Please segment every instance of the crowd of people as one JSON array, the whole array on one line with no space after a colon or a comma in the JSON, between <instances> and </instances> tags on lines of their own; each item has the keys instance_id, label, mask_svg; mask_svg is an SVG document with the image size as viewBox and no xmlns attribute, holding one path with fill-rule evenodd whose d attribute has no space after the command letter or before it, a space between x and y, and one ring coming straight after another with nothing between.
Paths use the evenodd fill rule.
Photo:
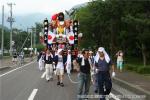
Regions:
<instances>
[{"instance_id":1,"label":"crowd of people","mask_svg":"<svg viewBox=\"0 0 150 100\"><path fill-rule=\"evenodd\" d=\"M91 50L85 49L81 51L78 51L78 53L72 52L71 51L71 50L64 51L63 49L53 50L47 49L46 52L40 52L38 56L39 68L40 71L45 70L46 76L46 81L48 82L53 80L54 74L53 74L54 72L57 77L57 82L56 84L62 86L60 87L64 87L64 76L65 70L69 76L75 69L78 73L78 80L77 99L80 100L87 100L88 98L87 96L89 92L91 84L92 83L94 87L94 92L99 94L100 96L100 100L105 100L106 95L110 95L109 94L111 91L112 86L111 77L114 77L115 75L115 63L113 62L108 54L103 47L99 47L95 53ZM123 68L123 53L120 49L116 55L117 57L117 70L118 68L121 72ZM110 74L110 70L112 67L112 74Z\"/></svg>"},{"instance_id":2,"label":"crowd of people","mask_svg":"<svg viewBox=\"0 0 150 100\"><path fill-rule=\"evenodd\" d=\"M19 53L15 52L12 54L13 56L12 60L13 64L17 64L18 60L21 65L24 63L24 52L22 51Z\"/></svg>"}]
</instances>

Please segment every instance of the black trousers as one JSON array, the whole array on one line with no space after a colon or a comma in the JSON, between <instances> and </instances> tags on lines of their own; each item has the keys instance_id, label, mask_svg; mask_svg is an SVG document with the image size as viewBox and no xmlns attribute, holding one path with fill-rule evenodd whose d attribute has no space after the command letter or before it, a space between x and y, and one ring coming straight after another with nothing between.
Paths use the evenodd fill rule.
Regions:
<instances>
[{"instance_id":1,"label":"black trousers","mask_svg":"<svg viewBox=\"0 0 150 100\"><path fill-rule=\"evenodd\" d=\"M104 72L106 71L100 71L97 76L98 82L99 95L101 96L100 100L105 100L105 95L109 95L110 91L111 93L112 83L109 71Z\"/></svg>"}]
</instances>

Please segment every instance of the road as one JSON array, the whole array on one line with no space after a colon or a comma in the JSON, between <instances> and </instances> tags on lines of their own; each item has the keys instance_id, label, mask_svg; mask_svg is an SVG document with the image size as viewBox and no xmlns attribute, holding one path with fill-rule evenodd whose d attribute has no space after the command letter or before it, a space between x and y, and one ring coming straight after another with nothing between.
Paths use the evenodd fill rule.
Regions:
<instances>
[{"instance_id":1,"label":"road","mask_svg":"<svg viewBox=\"0 0 150 100\"><path fill-rule=\"evenodd\" d=\"M10 70L4 73L1 73L0 76L0 100L76 100L77 84L71 82L67 75L65 75L64 84L66 85L63 87L58 86L56 85L57 81L55 76L54 79L55 80L48 82L47 82L43 76L44 74L45 73L40 71L39 72L37 63L34 61L18 68ZM118 98L117 95L137 95L125 89L118 85L113 83L113 88L111 94L112 98L109 98L109 100L145 100L143 99L137 99L139 98L132 99L122 98ZM94 96L93 87L92 85L89 94L90 96ZM77 75L76 74L72 74L71 77L72 80L77 81L76 79ZM89 99L90 100L97 100L99 99L93 98Z\"/></svg>"}]
</instances>

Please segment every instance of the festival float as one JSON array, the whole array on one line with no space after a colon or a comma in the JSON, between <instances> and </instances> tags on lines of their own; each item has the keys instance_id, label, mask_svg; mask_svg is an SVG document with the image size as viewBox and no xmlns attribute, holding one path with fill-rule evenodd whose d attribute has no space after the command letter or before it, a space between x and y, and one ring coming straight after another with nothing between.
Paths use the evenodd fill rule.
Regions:
<instances>
[{"instance_id":1,"label":"festival float","mask_svg":"<svg viewBox=\"0 0 150 100\"><path fill-rule=\"evenodd\" d=\"M62 49L69 50L67 49L75 50L78 46L78 31L79 25L78 20L65 19L64 13L62 12L52 15L50 19L49 20L46 18L43 23L45 25L43 25L44 27L43 32L44 30L44 35L40 35L43 40L44 41L42 41L45 46L50 49Z\"/></svg>"}]
</instances>

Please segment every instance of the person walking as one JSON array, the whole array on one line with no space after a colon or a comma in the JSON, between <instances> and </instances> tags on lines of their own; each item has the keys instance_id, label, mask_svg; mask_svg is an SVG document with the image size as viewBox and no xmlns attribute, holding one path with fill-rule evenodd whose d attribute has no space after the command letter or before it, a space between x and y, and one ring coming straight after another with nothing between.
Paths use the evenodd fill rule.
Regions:
<instances>
[{"instance_id":1,"label":"person walking","mask_svg":"<svg viewBox=\"0 0 150 100\"><path fill-rule=\"evenodd\" d=\"M66 62L66 66L67 74L70 74L71 68L72 70L71 65L72 65L71 60L71 50L68 50L67 61Z\"/></svg>"},{"instance_id":2,"label":"person walking","mask_svg":"<svg viewBox=\"0 0 150 100\"><path fill-rule=\"evenodd\" d=\"M110 74L109 72L110 68L108 67L112 66L112 71L113 71L112 75L115 76L114 67L114 65L111 60L107 53L103 47L99 47L98 50L98 51L95 58L95 65L97 74L98 84L98 91L100 96L100 100L106 100L105 98L107 94L108 96L111 91L112 85Z\"/></svg>"},{"instance_id":3,"label":"person walking","mask_svg":"<svg viewBox=\"0 0 150 100\"><path fill-rule=\"evenodd\" d=\"M39 69L40 71L44 70L44 59L45 55L44 52L41 52L39 55L39 61L38 59L39 65Z\"/></svg>"},{"instance_id":4,"label":"person walking","mask_svg":"<svg viewBox=\"0 0 150 100\"><path fill-rule=\"evenodd\" d=\"M17 52L14 52L13 55L13 60L12 58L13 64L17 64Z\"/></svg>"},{"instance_id":5,"label":"person walking","mask_svg":"<svg viewBox=\"0 0 150 100\"><path fill-rule=\"evenodd\" d=\"M78 86L78 95L77 96L78 100L87 100L87 96L89 92L91 80L91 72L90 74L91 68L91 61L89 57L89 51L88 50L84 50L83 49L82 54L84 56L77 58L76 62L78 63L80 67L80 71L78 75L78 83L79 81ZM82 97L83 96L85 97Z\"/></svg>"},{"instance_id":6,"label":"person walking","mask_svg":"<svg viewBox=\"0 0 150 100\"><path fill-rule=\"evenodd\" d=\"M24 52L22 50L19 54L19 63L21 66L24 62Z\"/></svg>"},{"instance_id":7,"label":"person walking","mask_svg":"<svg viewBox=\"0 0 150 100\"><path fill-rule=\"evenodd\" d=\"M117 69L120 70L121 73L123 69L123 52L124 51L120 50L116 53L117 59Z\"/></svg>"},{"instance_id":8,"label":"person walking","mask_svg":"<svg viewBox=\"0 0 150 100\"><path fill-rule=\"evenodd\" d=\"M93 51L89 51L89 57L92 63L91 77L94 88L94 92L97 93L98 93L98 85L97 74L95 68L96 70L95 65L95 58L94 60L95 57L93 53Z\"/></svg>"},{"instance_id":9,"label":"person walking","mask_svg":"<svg viewBox=\"0 0 150 100\"><path fill-rule=\"evenodd\" d=\"M53 80L53 65L52 67L53 60L53 56L50 50L48 49L47 49L45 57L44 56L45 65L46 79L48 81Z\"/></svg>"},{"instance_id":10,"label":"person walking","mask_svg":"<svg viewBox=\"0 0 150 100\"><path fill-rule=\"evenodd\" d=\"M33 51L31 49L30 54L30 60L33 61Z\"/></svg>"},{"instance_id":11,"label":"person walking","mask_svg":"<svg viewBox=\"0 0 150 100\"><path fill-rule=\"evenodd\" d=\"M63 58L62 53L63 55L63 50L62 49L58 49L58 52L56 56L55 56L56 70L57 79L58 79L57 85L61 85L59 86L64 87L63 81L64 73L64 67Z\"/></svg>"}]
</instances>

